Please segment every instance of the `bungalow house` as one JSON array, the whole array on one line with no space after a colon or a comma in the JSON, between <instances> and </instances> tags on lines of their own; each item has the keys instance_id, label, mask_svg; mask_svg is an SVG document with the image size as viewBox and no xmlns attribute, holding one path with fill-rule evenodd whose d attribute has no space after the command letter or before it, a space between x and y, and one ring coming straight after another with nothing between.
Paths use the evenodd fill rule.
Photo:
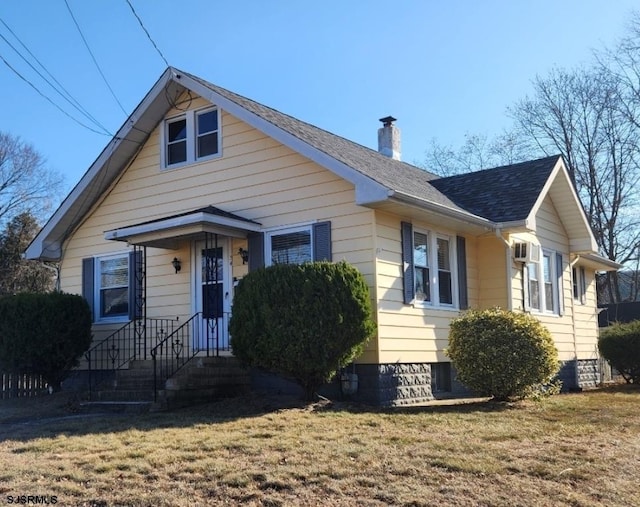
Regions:
<instances>
[{"instance_id":1,"label":"bungalow house","mask_svg":"<svg viewBox=\"0 0 640 507\"><path fill-rule=\"evenodd\" d=\"M161 359L158 376L164 381L193 356L229 354L228 318L233 310L234 287L250 270L274 263L296 263L318 259L345 260L361 270L370 285L378 331L353 367L359 378L358 397L382 405L415 403L456 392L455 376L445 352L450 320L468 308L501 307L534 314L551 330L564 365L560 374L567 388L591 385L598 380L597 326L595 272L618 269L619 265L598 255L598 247L560 155L443 179L400 160L399 131L389 116L378 133L379 151L374 151L179 70L167 69L27 249L27 258L60 262L60 290L84 295L93 310L95 348L81 368L103 369L104 360L115 368L126 368L133 359Z\"/></svg>"}]
</instances>

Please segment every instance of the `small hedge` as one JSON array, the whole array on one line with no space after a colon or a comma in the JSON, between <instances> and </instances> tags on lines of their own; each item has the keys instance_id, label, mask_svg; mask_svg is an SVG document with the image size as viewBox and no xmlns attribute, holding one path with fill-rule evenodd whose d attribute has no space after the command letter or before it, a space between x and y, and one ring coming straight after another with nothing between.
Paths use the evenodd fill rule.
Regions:
<instances>
[{"instance_id":1,"label":"small hedge","mask_svg":"<svg viewBox=\"0 0 640 507\"><path fill-rule=\"evenodd\" d=\"M603 330L601 333L598 344L601 355L623 376L627 383L640 383L640 319L629 323L617 323Z\"/></svg>"},{"instance_id":2,"label":"small hedge","mask_svg":"<svg viewBox=\"0 0 640 507\"><path fill-rule=\"evenodd\" d=\"M230 323L231 345L235 356L248 365L293 377L305 390L309 400L319 386L330 380L336 372L361 354L365 343L375 330L368 287L360 271L346 263L313 262L300 265L276 265L251 272L240 281L235 294L232 318Z\"/></svg>"},{"instance_id":3,"label":"small hedge","mask_svg":"<svg viewBox=\"0 0 640 507\"><path fill-rule=\"evenodd\" d=\"M59 390L62 381L73 367L77 365L77 358L88 349L91 342L91 314L87 302L80 296L56 292L44 294L33 294L27 293L0 298L0 369L21 373L32 373L42 375L53 390Z\"/></svg>"},{"instance_id":4,"label":"small hedge","mask_svg":"<svg viewBox=\"0 0 640 507\"><path fill-rule=\"evenodd\" d=\"M447 352L457 371L459 380L469 388L481 395L493 397L497 400L506 400L512 398L522 398L534 392L537 387L549 383L559 370L558 354L550 333L539 321L530 315L493 308L484 310L472 310L452 321L449 336L449 346Z\"/></svg>"}]
</instances>

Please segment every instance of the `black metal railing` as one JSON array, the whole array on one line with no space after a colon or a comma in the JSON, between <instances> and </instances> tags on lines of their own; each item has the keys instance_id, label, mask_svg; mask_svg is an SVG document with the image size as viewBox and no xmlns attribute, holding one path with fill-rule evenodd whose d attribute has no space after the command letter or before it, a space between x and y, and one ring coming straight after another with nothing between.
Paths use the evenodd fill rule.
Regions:
<instances>
[{"instance_id":1,"label":"black metal railing","mask_svg":"<svg viewBox=\"0 0 640 507\"><path fill-rule=\"evenodd\" d=\"M150 352L154 365L154 395L157 401L157 393L164 385L166 381L183 367L192 359L201 352L207 356L217 356L221 351L230 351L228 327L230 313L223 313L217 318L204 318L202 312L198 312L164 339L158 343Z\"/></svg>"},{"instance_id":2,"label":"black metal railing","mask_svg":"<svg viewBox=\"0 0 640 507\"><path fill-rule=\"evenodd\" d=\"M158 319L148 318L146 319L137 319L129 322L95 345L84 354L88 363L89 387L89 397L94 388L100 383L114 376L116 370L122 369L132 360L144 360L150 357L150 352L157 344L165 339L174 332L177 321L172 319Z\"/></svg>"}]
</instances>

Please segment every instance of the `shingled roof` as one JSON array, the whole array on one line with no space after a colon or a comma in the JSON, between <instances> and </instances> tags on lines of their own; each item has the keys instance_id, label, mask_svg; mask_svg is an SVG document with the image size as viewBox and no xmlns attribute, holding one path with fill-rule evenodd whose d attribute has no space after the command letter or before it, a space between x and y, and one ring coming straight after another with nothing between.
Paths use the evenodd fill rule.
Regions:
<instances>
[{"instance_id":1,"label":"shingled roof","mask_svg":"<svg viewBox=\"0 0 640 507\"><path fill-rule=\"evenodd\" d=\"M534 206L559 159L561 155L556 155L541 159L432 180L429 182L458 206L474 214L495 222L517 221L526 219Z\"/></svg>"},{"instance_id":2,"label":"shingled roof","mask_svg":"<svg viewBox=\"0 0 640 507\"><path fill-rule=\"evenodd\" d=\"M287 146L354 184L357 205L374 206L398 203L424 209L478 226L491 228L501 222L522 220L529 215L558 158L554 157L457 176L443 178L410 164L387 157L374 150L300 120L185 72L169 67L159 79L29 246L26 253L28 258L60 259L62 242L127 166L153 130L175 104L172 99L187 90L194 92Z\"/></svg>"},{"instance_id":3,"label":"shingled roof","mask_svg":"<svg viewBox=\"0 0 640 507\"><path fill-rule=\"evenodd\" d=\"M429 183L439 176L415 166L383 155L374 150L310 124L223 88L186 72L177 71L211 90L292 135L364 175L398 193L463 211L451 200Z\"/></svg>"}]
</instances>

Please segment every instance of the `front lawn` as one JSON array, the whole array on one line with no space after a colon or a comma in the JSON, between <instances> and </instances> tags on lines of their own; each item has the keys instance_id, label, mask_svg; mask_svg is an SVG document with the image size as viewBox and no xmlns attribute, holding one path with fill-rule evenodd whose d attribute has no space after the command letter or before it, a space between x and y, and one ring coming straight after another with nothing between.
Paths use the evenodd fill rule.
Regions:
<instances>
[{"instance_id":1,"label":"front lawn","mask_svg":"<svg viewBox=\"0 0 640 507\"><path fill-rule=\"evenodd\" d=\"M387 410L366 409L339 403L304 405L292 401L283 409L280 400L251 397L224 401L169 413L154 413L142 416L77 417L68 411L72 403L28 400L40 415L60 415L64 412L72 417L27 419L28 407L17 410L15 402L0 401L0 505L20 495L55 497L58 505L110 506L114 505L157 506L232 505L568 505L638 506L640 470L640 390L621 386L610 389L559 396L538 403L529 401L515 404L482 403Z\"/></svg>"}]
</instances>

